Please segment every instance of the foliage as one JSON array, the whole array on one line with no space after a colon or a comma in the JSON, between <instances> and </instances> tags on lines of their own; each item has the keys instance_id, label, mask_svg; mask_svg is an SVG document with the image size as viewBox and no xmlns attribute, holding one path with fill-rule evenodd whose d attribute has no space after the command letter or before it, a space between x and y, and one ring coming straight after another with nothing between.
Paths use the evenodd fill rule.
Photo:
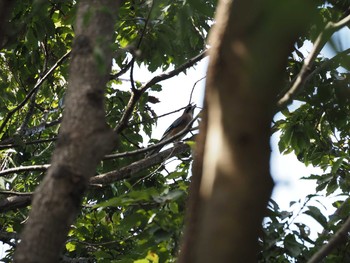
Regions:
<instances>
[{"instance_id":1,"label":"foliage","mask_svg":"<svg viewBox=\"0 0 350 263\"><path fill-rule=\"evenodd\" d=\"M22 166L49 164L64 108L64 97L68 77L69 55L74 37L74 24L76 9L76 1L27 1L16 2L12 12L10 24L16 32L6 37L1 50L0 127L1 151L1 170ZM81 212L70 232L62 259L73 258L93 259L99 262L142 262L150 260L154 262L173 262L179 248L179 240L183 227L185 203L187 197L189 181L188 172L191 159L184 153L181 163L172 170L166 171L163 166L146 168L129 180L119 181L103 187L92 186L86 194ZM111 79L106 88L106 114L108 124L114 128L119 121L131 96L129 81L119 79L123 72L128 70L134 62L152 72L159 68L165 69L176 68L205 50L205 42L213 15L215 5L214 1L179 1L160 0L158 1L127 1L120 7L115 26L116 31L115 38L113 68ZM138 100L127 127L123 130L118 143L118 152L126 152L139 149L151 135L152 125L155 121L152 102L156 102L158 98L150 97L147 90ZM0 189L25 193L32 192L44 176L44 171L30 171L22 173L15 173L0 177ZM0 216L1 232L20 233L30 208L25 206L5 212ZM142 155L104 160L97 169L99 174L122 168L140 159ZM13 248L11 247L3 260L7 262L11 261ZM161 91L161 85L157 83L150 88L154 91ZM12 246L14 240L1 239ZM53 66L53 72L45 76ZM4 192L1 198L9 196ZM140 83L134 80L138 88Z\"/></svg>"},{"instance_id":2,"label":"foliage","mask_svg":"<svg viewBox=\"0 0 350 263\"><path fill-rule=\"evenodd\" d=\"M335 193L348 196L350 191L348 150L350 98L348 79L349 62L346 58L348 51L329 60L320 56L316 59L304 88L295 98L301 104L293 111L284 106L281 110L284 118L273 123L273 130L281 132L279 147L282 153L295 153L301 162L321 168L325 173L304 178L317 181L317 195L310 194L307 202L292 202L289 211L282 211L276 202L271 200L259 243L262 252L258 255L260 262L306 262L343 224L350 213L349 200L333 202L337 212L329 217L324 215L321 204L314 202L318 195L330 195ZM16 167L49 164L64 107L64 96L68 77L69 55L74 37L74 24L76 9L76 1L39 1L25 0L14 3L10 19L11 34L6 35L0 51L0 149L1 171ZM81 212L69 233L62 258L80 258L101 262L174 262L179 248L179 241L183 228L185 207L190 179L189 172L191 157L186 153L177 166L170 171L162 165L146 168L129 179L114 182L106 186L92 185L84 197ZM119 78L123 73L132 71L134 62L152 72L158 69L167 70L178 67L205 50L207 34L213 21L216 0L175 0L134 1L124 1L119 11L115 26L114 65L111 79L106 88L106 115L108 124L113 127L119 122L131 97L130 83ZM4 202L8 196L32 192L44 176L43 169L10 173L0 177L1 200L0 239L11 246L3 260L10 263L18 235L4 235L20 233L30 209L24 205L10 208L4 206ZM141 148L145 137L150 138L155 121L152 105L157 99L145 91L138 100L132 113L128 126L123 130L118 143L118 152L127 152ZM319 0L319 20L296 44L295 49L288 59L286 70L286 85L281 91L289 88L293 80L299 73L305 58L300 49L305 40L314 41L328 21L338 21L345 13L345 7L336 0L327 5ZM125 167L143 158L143 154L103 160L97 172L101 174ZM349 262L349 242L345 241L328 256L326 262ZM309 237L309 226L295 219L302 215L310 216L325 229L315 240ZM157 83L149 88L153 93L161 91L161 84ZM297 214L291 213L297 205L299 209ZM135 80L134 84L138 87L143 85ZM46 75L52 67L52 72Z\"/></svg>"}]
</instances>

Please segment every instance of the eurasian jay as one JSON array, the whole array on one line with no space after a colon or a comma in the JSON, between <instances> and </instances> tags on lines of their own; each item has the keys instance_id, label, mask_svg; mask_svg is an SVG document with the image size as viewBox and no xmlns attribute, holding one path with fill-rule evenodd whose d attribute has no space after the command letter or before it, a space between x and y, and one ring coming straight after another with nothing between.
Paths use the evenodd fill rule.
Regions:
<instances>
[{"instance_id":1,"label":"eurasian jay","mask_svg":"<svg viewBox=\"0 0 350 263\"><path fill-rule=\"evenodd\" d=\"M182 115L178 118L167 128L162 137L159 141L160 142L173 136L177 134L187 127L187 125L192 121L193 117L194 110L196 107L196 105L189 104L185 109ZM164 146L164 145L157 148L156 148L147 154L146 156L150 156L160 151ZM179 140L180 138L176 139Z\"/></svg>"}]
</instances>

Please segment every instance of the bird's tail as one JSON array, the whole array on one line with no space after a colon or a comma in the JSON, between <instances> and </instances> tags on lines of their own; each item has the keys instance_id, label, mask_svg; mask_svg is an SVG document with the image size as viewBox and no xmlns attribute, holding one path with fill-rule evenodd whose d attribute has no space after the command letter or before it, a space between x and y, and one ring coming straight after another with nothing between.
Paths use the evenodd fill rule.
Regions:
<instances>
[{"instance_id":1,"label":"bird's tail","mask_svg":"<svg viewBox=\"0 0 350 263\"><path fill-rule=\"evenodd\" d=\"M146 158L151 156L159 152L164 146L164 145L157 147L150 151L145 155ZM163 141L161 140L163 139L159 140L159 142Z\"/></svg>"}]
</instances>

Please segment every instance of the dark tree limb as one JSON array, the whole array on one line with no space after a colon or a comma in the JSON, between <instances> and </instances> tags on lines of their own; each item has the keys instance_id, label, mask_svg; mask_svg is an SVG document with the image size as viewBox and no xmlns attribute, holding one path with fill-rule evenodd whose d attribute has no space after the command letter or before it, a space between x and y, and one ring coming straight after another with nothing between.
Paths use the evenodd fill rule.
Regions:
<instances>
[{"instance_id":1,"label":"dark tree limb","mask_svg":"<svg viewBox=\"0 0 350 263\"><path fill-rule=\"evenodd\" d=\"M322 260L326 258L335 248L344 243L348 241L348 234L350 231L350 217L348 217L348 218L342 226L331 238L331 239L308 260L307 263L317 263L322 262Z\"/></svg>"},{"instance_id":2,"label":"dark tree limb","mask_svg":"<svg viewBox=\"0 0 350 263\"><path fill-rule=\"evenodd\" d=\"M31 145L35 144L46 143L56 141L57 138L49 138L47 139L43 139L35 140L31 141L23 142L24 145ZM6 144L0 144L0 150L8 149L11 148L23 146L18 144L13 143L14 140L12 139Z\"/></svg>"},{"instance_id":3,"label":"dark tree limb","mask_svg":"<svg viewBox=\"0 0 350 263\"><path fill-rule=\"evenodd\" d=\"M50 166L50 164L46 164L42 165L37 165L27 166L23 166L12 168L11 168L4 170L0 171L0 176L3 176L9 174L18 173L28 171L46 171Z\"/></svg>"},{"instance_id":4,"label":"dark tree limb","mask_svg":"<svg viewBox=\"0 0 350 263\"><path fill-rule=\"evenodd\" d=\"M159 164L172 157L182 153L189 150L189 146L186 144L178 144L171 148L163 151L159 153L149 157L145 159L142 159L120 169L95 176L90 179L90 184L107 185L112 183L118 181L130 178L134 178L137 177L137 173L153 166Z\"/></svg>"},{"instance_id":5,"label":"dark tree limb","mask_svg":"<svg viewBox=\"0 0 350 263\"><path fill-rule=\"evenodd\" d=\"M170 148L148 158L140 160L122 168L92 177L89 182L91 187L93 187L96 185L102 186L110 184L121 180L138 177L138 172L142 171L151 167L159 164L172 157L188 151L191 148L186 144L176 144L174 147ZM4 212L29 206L32 198L32 193L22 193L7 191L0 191L0 194L13 195L0 200L0 212ZM158 145L154 145L155 147Z\"/></svg>"},{"instance_id":6,"label":"dark tree limb","mask_svg":"<svg viewBox=\"0 0 350 263\"><path fill-rule=\"evenodd\" d=\"M339 66L341 60L345 58L350 52L350 48L340 52L331 58L327 60L326 60L311 72L305 77L304 84L308 83L314 76L323 70L327 69L336 68Z\"/></svg>"},{"instance_id":7,"label":"dark tree limb","mask_svg":"<svg viewBox=\"0 0 350 263\"><path fill-rule=\"evenodd\" d=\"M40 124L36 126L32 127L26 129L24 135L27 136L31 136L40 133L44 130L50 127L60 124L62 119L61 118L57 118L59 119L49 122L43 122Z\"/></svg>"},{"instance_id":8,"label":"dark tree limb","mask_svg":"<svg viewBox=\"0 0 350 263\"><path fill-rule=\"evenodd\" d=\"M105 160L111 159L122 158L137 155L145 153L163 146L172 142L173 142L179 138L183 137L184 135L190 131L193 131L198 129L196 128L190 129L191 124L197 119L195 119L189 124L188 128L187 128L175 135L167 139L155 144L148 147L132 151L122 153L112 154L107 155L102 159ZM45 171L52 165L48 164L47 164L42 165L23 166L11 168L4 170L0 171L0 176L8 175L9 174L25 172L38 171Z\"/></svg>"},{"instance_id":9,"label":"dark tree limb","mask_svg":"<svg viewBox=\"0 0 350 263\"><path fill-rule=\"evenodd\" d=\"M92 177L89 182L91 186L98 185L104 185L132 177L137 177L137 173L150 167L161 163L167 159L177 155L183 153L189 149L188 144L176 144L174 147L161 152L148 158L140 160L120 169L112 171ZM3 194L10 194L15 195L6 198L0 201L0 212L4 212L27 206L30 204L32 197L32 193L15 193L8 191L3 191ZM132 151L125 153L107 155L104 159L111 159L131 156L144 153L172 142L181 137L188 132L197 128L190 129L190 128L197 118L196 116L183 131L167 139L143 149ZM1 171L0 175L4 175L14 173L26 171L44 171L51 166L48 164L44 165L39 165L13 168Z\"/></svg>"},{"instance_id":10,"label":"dark tree limb","mask_svg":"<svg viewBox=\"0 0 350 263\"><path fill-rule=\"evenodd\" d=\"M27 206L30 205L32 199L32 195L15 195L13 196L9 196L4 198L0 200L0 212L4 212L17 209L18 208L22 208Z\"/></svg>"},{"instance_id":11,"label":"dark tree limb","mask_svg":"<svg viewBox=\"0 0 350 263\"><path fill-rule=\"evenodd\" d=\"M32 192L20 192L10 191L4 190L0 190L0 194L8 195L21 196L29 196L33 194Z\"/></svg>"}]
</instances>

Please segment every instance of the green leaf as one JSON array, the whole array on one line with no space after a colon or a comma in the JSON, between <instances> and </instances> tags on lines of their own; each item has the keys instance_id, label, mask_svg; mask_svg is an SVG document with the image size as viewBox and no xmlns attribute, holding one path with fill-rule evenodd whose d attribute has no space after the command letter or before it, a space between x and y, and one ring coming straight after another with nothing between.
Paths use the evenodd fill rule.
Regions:
<instances>
[{"instance_id":1,"label":"green leaf","mask_svg":"<svg viewBox=\"0 0 350 263\"><path fill-rule=\"evenodd\" d=\"M74 243L70 242L67 242L65 248L66 246L67 251L72 252L76 250L76 245Z\"/></svg>"},{"instance_id":2,"label":"green leaf","mask_svg":"<svg viewBox=\"0 0 350 263\"><path fill-rule=\"evenodd\" d=\"M284 242L284 247L289 255L293 257L296 257L301 254L302 250L302 245L297 242L294 235L289 234L285 237Z\"/></svg>"},{"instance_id":3,"label":"green leaf","mask_svg":"<svg viewBox=\"0 0 350 263\"><path fill-rule=\"evenodd\" d=\"M327 220L326 218L318 208L314 206L307 206L308 210L304 213L310 216L318 222L322 227L326 228L327 226Z\"/></svg>"},{"instance_id":4,"label":"green leaf","mask_svg":"<svg viewBox=\"0 0 350 263\"><path fill-rule=\"evenodd\" d=\"M157 196L153 197L154 200L159 203L163 203L167 202L174 201L183 196L184 194L185 193L181 190L174 190L176 191L172 191L165 195L159 196Z\"/></svg>"},{"instance_id":5,"label":"green leaf","mask_svg":"<svg viewBox=\"0 0 350 263\"><path fill-rule=\"evenodd\" d=\"M332 166L331 173L333 174L337 173L337 172L341 165L344 159L342 156L341 158L339 158L334 162Z\"/></svg>"}]
</instances>

